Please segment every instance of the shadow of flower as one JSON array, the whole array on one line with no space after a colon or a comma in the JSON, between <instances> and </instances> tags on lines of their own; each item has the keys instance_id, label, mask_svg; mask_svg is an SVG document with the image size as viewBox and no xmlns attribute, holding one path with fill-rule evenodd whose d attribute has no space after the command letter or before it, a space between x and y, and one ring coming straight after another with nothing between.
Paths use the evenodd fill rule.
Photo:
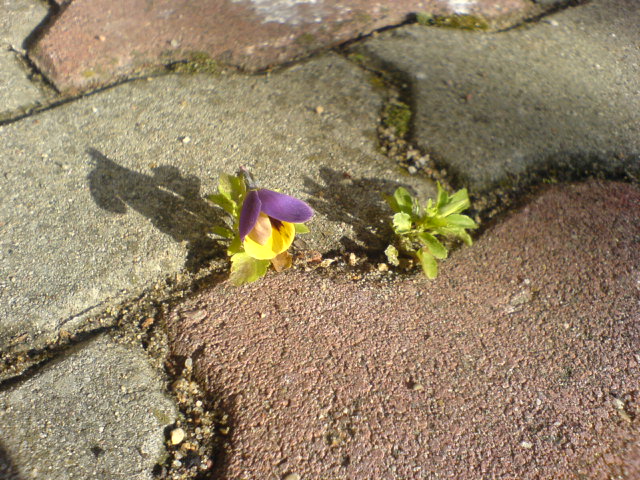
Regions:
<instances>
[{"instance_id":1,"label":"shadow of flower","mask_svg":"<svg viewBox=\"0 0 640 480\"><path fill-rule=\"evenodd\" d=\"M21 476L19 474L18 470L10 458L4 447L0 443L0 478L6 480L20 480Z\"/></svg>"},{"instance_id":2,"label":"shadow of flower","mask_svg":"<svg viewBox=\"0 0 640 480\"><path fill-rule=\"evenodd\" d=\"M104 210L118 214L126 214L128 206L149 219L158 230L169 235L177 242L187 242L187 252L186 268L191 271L197 271L205 261L223 252L223 246L208 235L213 225L222 223L222 212L204 199L200 192L201 182L197 177L190 175L183 176L177 167L165 165L152 168L153 175L143 174L121 166L97 150L91 148L86 151L90 155L94 167L88 176L90 192L97 205Z\"/></svg>"},{"instance_id":3,"label":"shadow of flower","mask_svg":"<svg viewBox=\"0 0 640 480\"><path fill-rule=\"evenodd\" d=\"M345 236L341 238L340 242L347 251L359 250L364 249L371 252L378 252L385 249L393 235L393 231L390 225L390 219L392 212L385 202L383 195L391 195L400 185L413 192L412 187L399 182L373 178L354 178L345 172L340 172L327 167L321 167L319 172L322 180L322 184L309 177L304 178L305 191L312 196L307 201L316 211L325 216L331 221L346 223L352 226L356 235L356 242Z\"/></svg>"}]
</instances>

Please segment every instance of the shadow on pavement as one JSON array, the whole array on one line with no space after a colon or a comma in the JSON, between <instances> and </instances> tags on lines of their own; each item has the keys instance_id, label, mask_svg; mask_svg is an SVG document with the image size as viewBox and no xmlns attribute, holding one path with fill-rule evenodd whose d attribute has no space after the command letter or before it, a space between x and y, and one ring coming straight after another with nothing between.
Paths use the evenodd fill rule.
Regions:
<instances>
[{"instance_id":1,"label":"shadow on pavement","mask_svg":"<svg viewBox=\"0 0 640 480\"><path fill-rule=\"evenodd\" d=\"M385 202L383 195L391 195L397 187L402 186L413 192L410 186L398 182L374 178L353 178L345 172L337 171L327 167L320 167L320 174L322 184L309 177L304 178L305 191L313 197L307 201L317 212L327 217L328 221L348 223L353 227L357 240L363 244L367 250L378 251L385 248L393 233L390 226L390 217L392 212ZM344 235L339 242L349 251L361 250L362 246L357 244Z\"/></svg>"},{"instance_id":2,"label":"shadow on pavement","mask_svg":"<svg viewBox=\"0 0 640 480\"><path fill-rule=\"evenodd\" d=\"M104 210L117 214L125 214L128 206L148 218L157 229L173 238L177 242L187 242L187 253L186 268L190 271L198 271L204 261L224 252L219 242L209 237L208 233L214 225L223 223L220 211L206 201L200 192L201 182L197 177L189 175L183 176L177 167L168 165L159 166L152 169L153 175L143 174L119 165L97 150L90 148L86 151L90 155L94 167L88 176L90 192L97 205Z\"/></svg>"},{"instance_id":3,"label":"shadow on pavement","mask_svg":"<svg viewBox=\"0 0 640 480\"><path fill-rule=\"evenodd\" d=\"M18 470L13 463L9 457L4 447L0 443L0 479L5 480L21 480Z\"/></svg>"}]
</instances>

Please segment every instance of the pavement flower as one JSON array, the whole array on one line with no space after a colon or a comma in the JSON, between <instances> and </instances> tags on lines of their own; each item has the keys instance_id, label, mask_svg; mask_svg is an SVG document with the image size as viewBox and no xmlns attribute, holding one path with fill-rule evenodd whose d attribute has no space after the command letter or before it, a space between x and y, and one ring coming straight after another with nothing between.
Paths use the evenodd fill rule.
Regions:
<instances>
[{"instance_id":1,"label":"pavement flower","mask_svg":"<svg viewBox=\"0 0 640 480\"><path fill-rule=\"evenodd\" d=\"M266 189L253 189L248 192L243 203L239 221L239 236L247 255L258 260L270 260L289 249L295 236L295 224L306 222L313 216L313 211L305 202L287 195Z\"/></svg>"}]
</instances>

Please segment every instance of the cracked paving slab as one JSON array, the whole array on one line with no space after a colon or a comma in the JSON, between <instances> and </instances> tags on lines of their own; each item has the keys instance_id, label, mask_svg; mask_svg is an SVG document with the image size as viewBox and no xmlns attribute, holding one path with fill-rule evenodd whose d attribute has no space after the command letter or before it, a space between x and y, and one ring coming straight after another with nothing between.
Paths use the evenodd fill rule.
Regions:
<instances>
[{"instance_id":1,"label":"cracked paving slab","mask_svg":"<svg viewBox=\"0 0 640 480\"><path fill-rule=\"evenodd\" d=\"M628 174L640 178L640 10L635 0L602 0L570 8L549 17L538 23L500 33L482 33L413 25L386 32L353 48L372 63L399 73L406 85L414 113L412 135L414 140L463 184L478 192L512 182L532 171L569 170L581 171L599 169L617 176Z\"/></svg>"},{"instance_id":2,"label":"cracked paving slab","mask_svg":"<svg viewBox=\"0 0 640 480\"><path fill-rule=\"evenodd\" d=\"M220 253L219 246L207 235L207 229L221 221L220 213L204 200L204 196L214 192L220 172L235 172L242 165L250 167L263 185L306 199L318 213L309 225L314 234L304 237L304 248L324 252L338 248L381 248L389 214L380 193L390 193L400 184L412 186L423 196L434 196L433 182L405 174L395 164L377 152L376 125L385 94L374 86L368 73L339 56L331 54L272 75L249 77L237 76L175 75L127 83L1 127L0 166L0 339L0 349L34 348L54 338L61 329L71 332L93 314L122 299L129 298L156 281L185 269L195 269L199 259Z\"/></svg>"},{"instance_id":3,"label":"cracked paving slab","mask_svg":"<svg viewBox=\"0 0 640 480\"><path fill-rule=\"evenodd\" d=\"M48 10L44 3L36 0L3 0L0 4L0 120L15 110L28 108L45 100L46 96L37 85L29 79L29 72L21 60L17 52L25 48L24 42L31 33L47 15Z\"/></svg>"},{"instance_id":4,"label":"cracked paving slab","mask_svg":"<svg viewBox=\"0 0 640 480\"><path fill-rule=\"evenodd\" d=\"M91 341L78 345L18 383L4 384L0 389L0 477L6 480L92 480L100 478L118 480L149 480L153 478L152 469L164 453L164 428L175 421L178 409L165 393L163 381L151 367L144 351L139 347L118 345L104 335Z\"/></svg>"}]
</instances>

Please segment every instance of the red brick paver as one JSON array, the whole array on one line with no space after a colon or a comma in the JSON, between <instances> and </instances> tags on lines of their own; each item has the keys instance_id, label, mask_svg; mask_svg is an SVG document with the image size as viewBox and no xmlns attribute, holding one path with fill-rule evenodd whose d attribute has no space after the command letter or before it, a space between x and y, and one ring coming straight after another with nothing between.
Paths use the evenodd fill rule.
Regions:
<instances>
[{"instance_id":1,"label":"red brick paver","mask_svg":"<svg viewBox=\"0 0 640 480\"><path fill-rule=\"evenodd\" d=\"M226 464L220 466L220 478L241 479L283 478L293 472L305 479L404 479L450 478L479 479L640 478L640 196L638 188L629 184L590 182L549 187L485 234L472 247L460 250L442 265L441 276L433 283L419 277L353 280L344 274L335 276L290 271L240 289L224 284L202 292L174 310L170 318L171 344L177 358L192 357L197 376L231 416L232 427Z\"/></svg>"},{"instance_id":2,"label":"red brick paver","mask_svg":"<svg viewBox=\"0 0 640 480\"><path fill-rule=\"evenodd\" d=\"M468 13L482 16L496 25L509 24L543 8L527 0L477 0L468 2L457 0L293 0L162 0L151 2L144 0L74 0L61 12L30 51L29 56L46 76L63 92L72 92L99 86L153 67L203 54L218 61L252 71L287 62L323 48L335 45L386 26L402 23L412 14L423 12L437 14Z\"/></svg>"}]
</instances>

